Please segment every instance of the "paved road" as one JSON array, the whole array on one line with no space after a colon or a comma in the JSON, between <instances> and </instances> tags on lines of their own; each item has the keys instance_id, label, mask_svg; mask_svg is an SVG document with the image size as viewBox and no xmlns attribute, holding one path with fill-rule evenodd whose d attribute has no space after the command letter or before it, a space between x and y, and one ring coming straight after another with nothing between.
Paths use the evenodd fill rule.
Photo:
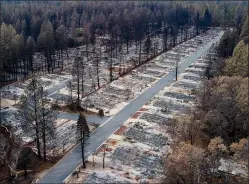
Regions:
<instances>
[{"instance_id":1,"label":"paved road","mask_svg":"<svg viewBox=\"0 0 249 184\"><path fill-rule=\"evenodd\" d=\"M63 88L65 88L67 83L69 80L69 79L66 80L58 84L53 86L50 88L46 90L48 94L48 96L49 96Z\"/></svg>"},{"instance_id":2,"label":"paved road","mask_svg":"<svg viewBox=\"0 0 249 184\"><path fill-rule=\"evenodd\" d=\"M86 115L86 118L87 122L97 124L101 125L99 124L101 124L105 121L106 121L111 117L102 117L95 115ZM79 116L79 114L75 113L59 112L58 116L56 117L59 119L66 119L73 120L77 121Z\"/></svg>"},{"instance_id":3,"label":"paved road","mask_svg":"<svg viewBox=\"0 0 249 184\"><path fill-rule=\"evenodd\" d=\"M176 72L172 71L166 75L157 82L129 104L113 117L109 119L106 123L95 131L89 139L89 143L85 146L85 158L87 158L112 134L127 120L146 103L161 90L166 86L169 86L175 79L175 73ZM43 178L39 180L39 183L62 183L81 163L81 148L78 144L75 149L74 149L59 161ZM195 61L210 48L212 44L220 39L218 36L214 41L210 42L188 58L179 65L179 75L190 65Z\"/></svg>"}]
</instances>

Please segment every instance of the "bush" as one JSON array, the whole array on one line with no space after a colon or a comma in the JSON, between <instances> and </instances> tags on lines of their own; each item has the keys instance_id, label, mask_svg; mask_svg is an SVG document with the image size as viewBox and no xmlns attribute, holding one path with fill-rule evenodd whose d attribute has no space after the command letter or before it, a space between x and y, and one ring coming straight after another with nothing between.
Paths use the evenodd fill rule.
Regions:
<instances>
[{"instance_id":1,"label":"bush","mask_svg":"<svg viewBox=\"0 0 249 184\"><path fill-rule=\"evenodd\" d=\"M103 109L99 109L98 114L99 116L103 117L104 116L104 112Z\"/></svg>"},{"instance_id":2,"label":"bush","mask_svg":"<svg viewBox=\"0 0 249 184\"><path fill-rule=\"evenodd\" d=\"M78 46L78 43L76 39L72 37L69 37L68 40L68 47L71 48Z\"/></svg>"},{"instance_id":3,"label":"bush","mask_svg":"<svg viewBox=\"0 0 249 184\"><path fill-rule=\"evenodd\" d=\"M60 105L59 107L57 100L55 103L51 105L52 110L60 110Z\"/></svg>"},{"instance_id":4,"label":"bush","mask_svg":"<svg viewBox=\"0 0 249 184\"><path fill-rule=\"evenodd\" d=\"M83 35L83 31L80 29L75 30L77 31L77 37L82 37Z\"/></svg>"},{"instance_id":5,"label":"bush","mask_svg":"<svg viewBox=\"0 0 249 184\"><path fill-rule=\"evenodd\" d=\"M66 106L67 109L72 112L82 112L86 110L87 109L83 108L80 104L79 106L77 102L68 102Z\"/></svg>"},{"instance_id":6,"label":"bush","mask_svg":"<svg viewBox=\"0 0 249 184\"><path fill-rule=\"evenodd\" d=\"M76 112L77 110L77 104L73 102L74 103L71 103L67 104L67 108L71 111Z\"/></svg>"}]
</instances>

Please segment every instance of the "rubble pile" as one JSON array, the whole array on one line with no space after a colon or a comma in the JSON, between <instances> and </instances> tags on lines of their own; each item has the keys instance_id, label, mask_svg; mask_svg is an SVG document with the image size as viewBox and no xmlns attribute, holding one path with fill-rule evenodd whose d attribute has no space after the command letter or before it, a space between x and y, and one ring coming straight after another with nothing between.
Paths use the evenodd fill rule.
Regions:
<instances>
[{"instance_id":1,"label":"rubble pile","mask_svg":"<svg viewBox=\"0 0 249 184\"><path fill-rule=\"evenodd\" d=\"M128 137L132 138L136 141L146 144L153 147L159 147L159 148L164 146L165 145L167 141L167 137L165 137L159 134L153 134L143 130L144 129L140 129L132 127L127 131L125 135Z\"/></svg>"},{"instance_id":2,"label":"rubble pile","mask_svg":"<svg viewBox=\"0 0 249 184\"><path fill-rule=\"evenodd\" d=\"M188 83L184 81L178 81L171 86L175 87L179 87L187 90L198 89L198 84L196 83Z\"/></svg>"},{"instance_id":3,"label":"rubble pile","mask_svg":"<svg viewBox=\"0 0 249 184\"><path fill-rule=\"evenodd\" d=\"M197 75L183 75L183 79L190 80L197 82L201 80L201 77Z\"/></svg>"},{"instance_id":4,"label":"rubble pile","mask_svg":"<svg viewBox=\"0 0 249 184\"><path fill-rule=\"evenodd\" d=\"M145 121L156 123L156 124L163 125L167 122L168 118L165 117L157 114L143 113L141 117L138 119L147 120Z\"/></svg>"},{"instance_id":5,"label":"rubble pile","mask_svg":"<svg viewBox=\"0 0 249 184\"><path fill-rule=\"evenodd\" d=\"M142 154L138 162L137 162L135 167L140 168L141 176L141 178L153 178L159 175L162 175L164 171L163 166L163 162L162 157L148 153L143 153L145 154Z\"/></svg>"},{"instance_id":6,"label":"rubble pile","mask_svg":"<svg viewBox=\"0 0 249 184\"><path fill-rule=\"evenodd\" d=\"M187 103L187 102L191 102L195 100L195 96L182 93L167 91L169 92L165 92L164 95L165 97L169 97L177 100L180 100Z\"/></svg>"},{"instance_id":7,"label":"rubble pile","mask_svg":"<svg viewBox=\"0 0 249 184\"><path fill-rule=\"evenodd\" d=\"M163 108L161 109L166 109L170 111L182 111L186 109L186 107L183 103L179 104L180 103L175 103L175 101L171 100L158 100L154 102L153 105L153 106Z\"/></svg>"},{"instance_id":8,"label":"rubble pile","mask_svg":"<svg viewBox=\"0 0 249 184\"><path fill-rule=\"evenodd\" d=\"M94 172L88 175L86 179L84 180L84 184L101 183L117 183L128 184L133 183L127 179L119 177L116 175L112 173L108 172L96 171L98 172Z\"/></svg>"},{"instance_id":9,"label":"rubble pile","mask_svg":"<svg viewBox=\"0 0 249 184\"><path fill-rule=\"evenodd\" d=\"M146 178L151 178L155 177L155 176L163 173L163 162L162 157L155 154L153 154L147 151L142 151L135 147L127 146L125 147L120 147L116 148L112 155L110 157L112 163L115 163L116 166L120 164L121 165L125 165L132 166L135 171L140 173L139 177L141 178L139 179Z\"/></svg>"}]
</instances>

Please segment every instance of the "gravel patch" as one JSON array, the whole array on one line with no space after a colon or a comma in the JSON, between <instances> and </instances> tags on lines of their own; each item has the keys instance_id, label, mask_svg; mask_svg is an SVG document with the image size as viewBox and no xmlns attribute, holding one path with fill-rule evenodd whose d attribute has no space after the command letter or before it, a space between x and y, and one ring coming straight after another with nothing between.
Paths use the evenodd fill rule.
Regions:
<instances>
[{"instance_id":1,"label":"gravel patch","mask_svg":"<svg viewBox=\"0 0 249 184\"><path fill-rule=\"evenodd\" d=\"M86 179L84 180L84 184L88 184L99 183L103 184L106 183L121 183L128 184L132 183L128 180L124 178L118 176L112 173L108 172L97 171L99 172L94 172L88 175Z\"/></svg>"}]
</instances>

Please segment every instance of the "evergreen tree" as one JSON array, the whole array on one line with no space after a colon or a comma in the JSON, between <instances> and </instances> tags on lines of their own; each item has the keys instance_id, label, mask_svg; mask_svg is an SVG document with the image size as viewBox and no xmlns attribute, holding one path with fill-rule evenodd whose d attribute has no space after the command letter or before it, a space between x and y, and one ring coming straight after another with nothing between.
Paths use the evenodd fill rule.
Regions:
<instances>
[{"instance_id":1,"label":"evergreen tree","mask_svg":"<svg viewBox=\"0 0 249 184\"><path fill-rule=\"evenodd\" d=\"M144 44L144 50L147 56L147 59L149 54L149 53L151 49L151 43L152 45L150 37L148 36Z\"/></svg>"},{"instance_id":2,"label":"evergreen tree","mask_svg":"<svg viewBox=\"0 0 249 184\"><path fill-rule=\"evenodd\" d=\"M33 75L34 72L34 66L33 57L35 50L36 46L35 42L32 37L29 37L27 40L26 45L26 49L25 47L29 63L28 67L29 71L30 69Z\"/></svg>"},{"instance_id":3,"label":"evergreen tree","mask_svg":"<svg viewBox=\"0 0 249 184\"><path fill-rule=\"evenodd\" d=\"M164 27L163 34L163 43L164 45L163 50L166 51L167 49L168 35L168 28L166 27Z\"/></svg>"},{"instance_id":4,"label":"evergreen tree","mask_svg":"<svg viewBox=\"0 0 249 184\"><path fill-rule=\"evenodd\" d=\"M77 24L77 18L78 16L76 10L74 10L71 17L71 35L72 37L76 37L77 35L77 30L76 32Z\"/></svg>"},{"instance_id":5,"label":"evergreen tree","mask_svg":"<svg viewBox=\"0 0 249 184\"><path fill-rule=\"evenodd\" d=\"M66 50L67 50L68 46L68 33L67 28L63 25L61 25L61 27L60 25L56 31L55 38L57 45L58 50L60 51L59 54L59 59L64 59L63 58L63 51ZM61 65L62 63L62 70L63 68L63 60L62 60Z\"/></svg>"},{"instance_id":6,"label":"evergreen tree","mask_svg":"<svg viewBox=\"0 0 249 184\"><path fill-rule=\"evenodd\" d=\"M195 25L196 29L196 35L200 34L199 33L200 23L200 15L199 10L196 15Z\"/></svg>"},{"instance_id":7,"label":"evergreen tree","mask_svg":"<svg viewBox=\"0 0 249 184\"><path fill-rule=\"evenodd\" d=\"M19 108L21 120L21 125L23 130L26 135L34 138L36 142L36 146L38 155L40 157L42 157L41 152L41 146L43 143L43 155L44 163L46 160L46 144L48 139L53 137L54 133L54 121L56 118L57 114L51 111L49 108L45 107L47 99L47 97L46 93L40 83L36 78L32 78L30 82L25 90L25 93L21 96L19 104Z\"/></svg>"},{"instance_id":8,"label":"evergreen tree","mask_svg":"<svg viewBox=\"0 0 249 184\"><path fill-rule=\"evenodd\" d=\"M26 20L24 20L26 19L22 20L21 25L22 23L22 31L21 32L24 37L26 37L28 34L28 30Z\"/></svg>"},{"instance_id":9,"label":"evergreen tree","mask_svg":"<svg viewBox=\"0 0 249 184\"><path fill-rule=\"evenodd\" d=\"M53 72L55 62L54 61L52 57L54 50L54 33L52 25L50 21L44 21L41 27L40 33L37 40L38 48L39 46L40 50L44 52L44 56L46 57L46 62L47 70L48 72L52 71Z\"/></svg>"},{"instance_id":10,"label":"evergreen tree","mask_svg":"<svg viewBox=\"0 0 249 184\"><path fill-rule=\"evenodd\" d=\"M84 153L85 145L85 141L90 135L90 131L84 115L81 113L80 113L77 123L77 141L80 141L81 146L82 162L83 165L81 166L84 168L86 168Z\"/></svg>"},{"instance_id":11,"label":"evergreen tree","mask_svg":"<svg viewBox=\"0 0 249 184\"><path fill-rule=\"evenodd\" d=\"M249 42L249 24L248 26L249 22L248 16L247 14L246 19L244 23L241 31L240 38L243 39L246 44L248 44Z\"/></svg>"},{"instance_id":12,"label":"evergreen tree","mask_svg":"<svg viewBox=\"0 0 249 184\"><path fill-rule=\"evenodd\" d=\"M205 29L208 29L206 28L211 26L211 16L209 12L208 7L205 11L204 16L204 22L205 26L204 24Z\"/></svg>"},{"instance_id":13,"label":"evergreen tree","mask_svg":"<svg viewBox=\"0 0 249 184\"><path fill-rule=\"evenodd\" d=\"M243 40L242 39L234 49L233 54L233 56L226 61L226 65L224 69L225 70L225 74L231 76L235 75L245 77L249 76L248 75L248 45L245 45L245 44Z\"/></svg>"},{"instance_id":14,"label":"evergreen tree","mask_svg":"<svg viewBox=\"0 0 249 184\"><path fill-rule=\"evenodd\" d=\"M41 116L40 123L41 121L41 134L43 146L43 161L46 162L47 160L47 155L46 148L47 150L46 144L47 146L47 141L53 139L55 135L55 129L56 131L55 123L54 121L56 120L58 113L58 112L50 110L52 109L48 107L46 107L47 100L48 101L47 97L47 93L45 92L43 88L41 90L41 112L40 110Z\"/></svg>"},{"instance_id":15,"label":"evergreen tree","mask_svg":"<svg viewBox=\"0 0 249 184\"><path fill-rule=\"evenodd\" d=\"M34 77L28 85L26 90L25 91L24 95L21 96L19 104L20 109L20 113L22 120L22 125L21 125L23 129L26 134L30 133L34 131L35 138L37 151L38 152L38 156L41 157L41 149L40 136L41 132L40 125L40 115L39 115L41 108L42 91L42 87L35 77Z\"/></svg>"}]
</instances>

